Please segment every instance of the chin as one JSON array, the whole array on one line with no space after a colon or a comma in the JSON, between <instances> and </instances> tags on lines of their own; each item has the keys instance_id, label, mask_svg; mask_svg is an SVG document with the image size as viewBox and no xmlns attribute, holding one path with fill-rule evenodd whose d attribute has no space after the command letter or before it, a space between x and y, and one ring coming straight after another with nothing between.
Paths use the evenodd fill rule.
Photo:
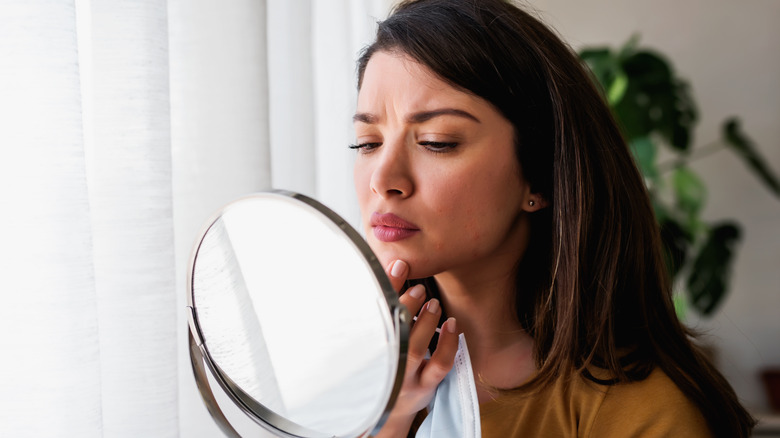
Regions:
<instances>
[{"instance_id":1,"label":"chin","mask_svg":"<svg viewBox=\"0 0 780 438\"><path fill-rule=\"evenodd\" d=\"M431 259L427 254L422 253L418 250L403 247L402 243L387 243L379 241L372 237L367 240L367 241L382 267L386 270L391 262L398 260L402 260L408 263L410 267L410 271L407 278L410 280L431 277L445 270L441 265L441 263Z\"/></svg>"},{"instance_id":2,"label":"chin","mask_svg":"<svg viewBox=\"0 0 780 438\"><path fill-rule=\"evenodd\" d=\"M382 248L375 245L371 245L371 247L378 259L383 268L387 269L390 263L396 260L403 260L409 263L409 261L403 257L403 255L397 253L386 248Z\"/></svg>"}]
</instances>

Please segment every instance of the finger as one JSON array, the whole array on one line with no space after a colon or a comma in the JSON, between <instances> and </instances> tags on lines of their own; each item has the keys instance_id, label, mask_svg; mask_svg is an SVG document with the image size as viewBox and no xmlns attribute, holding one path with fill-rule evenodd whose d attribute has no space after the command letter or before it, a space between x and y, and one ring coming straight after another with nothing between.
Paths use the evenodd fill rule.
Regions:
<instances>
[{"instance_id":1,"label":"finger","mask_svg":"<svg viewBox=\"0 0 780 438\"><path fill-rule=\"evenodd\" d=\"M437 299L432 299L425 304L419 313L416 321L409 336L409 343L408 354L410 358L421 361L424 357L437 326L441 311L441 307Z\"/></svg>"},{"instance_id":2,"label":"finger","mask_svg":"<svg viewBox=\"0 0 780 438\"><path fill-rule=\"evenodd\" d=\"M386 272L390 280L393 287L395 291L400 291L404 284L407 278L409 270L408 264L401 260L395 260L389 264L386 268Z\"/></svg>"},{"instance_id":3,"label":"finger","mask_svg":"<svg viewBox=\"0 0 780 438\"><path fill-rule=\"evenodd\" d=\"M412 315L417 315L425 302L426 295L425 292L425 287L421 284L417 284L406 290L406 292L401 295L399 299L402 304L406 306L409 311Z\"/></svg>"},{"instance_id":4,"label":"finger","mask_svg":"<svg viewBox=\"0 0 780 438\"><path fill-rule=\"evenodd\" d=\"M457 326L455 318L449 317L443 325L436 349L422 371L420 378L420 385L430 387L437 386L449 372L453 366L458 347L458 337Z\"/></svg>"}]
</instances>

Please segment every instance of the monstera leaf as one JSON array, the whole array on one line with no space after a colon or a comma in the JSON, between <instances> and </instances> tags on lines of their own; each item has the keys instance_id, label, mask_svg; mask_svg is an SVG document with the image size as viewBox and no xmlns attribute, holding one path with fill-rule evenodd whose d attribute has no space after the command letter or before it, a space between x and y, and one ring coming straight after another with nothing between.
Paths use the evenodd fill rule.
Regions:
<instances>
[{"instance_id":1,"label":"monstera leaf","mask_svg":"<svg viewBox=\"0 0 780 438\"><path fill-rule=\"evenodd\" d=\"M712 315L727 294L731 268L741 234L739 226L732 222L709 224L702 216L707 196L707 183L688 166L689 162L721 149L733 151L771 192L780 198L780 182L734 117L723 122L720 143L702 147L694 147L693 133L699 115L690 84L676 75L669 60L658 51L639 47L639 39L635 35L622 47L616 50L608 47L588 48L580 52L580 56L590 69L594 80L601 88L622 130L646 183L660 228L666 264L672 279L681 278L688 296L687 302L702 315ZM672 158L659 164L659 156Z\"/></svg>"},{"instance_id":2,"label":"monstera leaf","mask_svg":"<svg viewBox=\"0 0 780 438\"><path fill-rule=\"evenodd\" d=\"M733 223L725 223L714 226L710 231L705 243L693 263L690 275L687 281L687 287L692 301L692 305L706 315L711 313L726 294L727 286L731 271L731 265L735 245L740 239L740 228Z\"/></svg>"}]
</instances>

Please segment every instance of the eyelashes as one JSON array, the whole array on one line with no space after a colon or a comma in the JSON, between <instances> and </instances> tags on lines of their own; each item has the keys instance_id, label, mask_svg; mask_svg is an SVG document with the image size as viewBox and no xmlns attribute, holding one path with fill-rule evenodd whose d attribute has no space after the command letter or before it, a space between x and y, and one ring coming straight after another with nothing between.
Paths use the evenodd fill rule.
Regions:
<instances>
[{"instance_id":1,"label":"eyelashes","mask_svg":"<svg viewBox=\"0 0 780 438\"><path fill-rule=\"evenodd\" d=\"M454 149L459 145L455 142L446 142L426 141L422 141L417 143L422 146L423 146L427 149L432 152L441 153L450 151Z\"/></svg>"},{"instance_id":2,"label":"eyelashes","mask_svg":"<svg viewBox=\"0 0 780 438\"><path fill-rule=\"evenodd\" d=\"M427 150L434 153L445 153L454 149L458 146L458 142L448 142L426 141L419 141L418 145L422 146ZM358 150L363 153L367 153L372 151L382 145L382 143L376 142L368 142L366 143L352 144L347 147L351 149Z\"/></svg>"},{"instance_id":3,"label":"eyelashes","mask_svg":"<svg viewBox=\"0 0 780 438\"><path fill-rule=\"evenodd\" d=\"M348 145L348 148L355 150L358 150L365 153L366 152L370 151L380 146L381 144L382 143L378 143L374 142L375 143L366 143L354 144Z\"/></svg>"}]
</instances>

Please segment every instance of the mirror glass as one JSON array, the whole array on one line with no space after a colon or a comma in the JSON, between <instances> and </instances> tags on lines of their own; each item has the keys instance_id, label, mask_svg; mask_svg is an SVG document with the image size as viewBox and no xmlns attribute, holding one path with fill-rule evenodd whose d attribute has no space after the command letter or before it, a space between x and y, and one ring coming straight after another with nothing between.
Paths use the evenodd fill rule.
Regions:
<instances>
[{"instance_id":1,"label":"mirror glass","mask_svg":"<svg viewBox=\"0 0 780 438\"><path fill-rule=\"evenodd\" d=\"M333 213L309 198L282 192L268 192L246 197L222 209L203 234L192 260L190 275L190 304L206 360L256 402L269 412L254 412L255 420L296 436L360 436L377 423L387 407L399 379L399 344L398 329L393 317L400 305L382 269L366 244L349 225Z\"/></svg>"}]
</instances>

